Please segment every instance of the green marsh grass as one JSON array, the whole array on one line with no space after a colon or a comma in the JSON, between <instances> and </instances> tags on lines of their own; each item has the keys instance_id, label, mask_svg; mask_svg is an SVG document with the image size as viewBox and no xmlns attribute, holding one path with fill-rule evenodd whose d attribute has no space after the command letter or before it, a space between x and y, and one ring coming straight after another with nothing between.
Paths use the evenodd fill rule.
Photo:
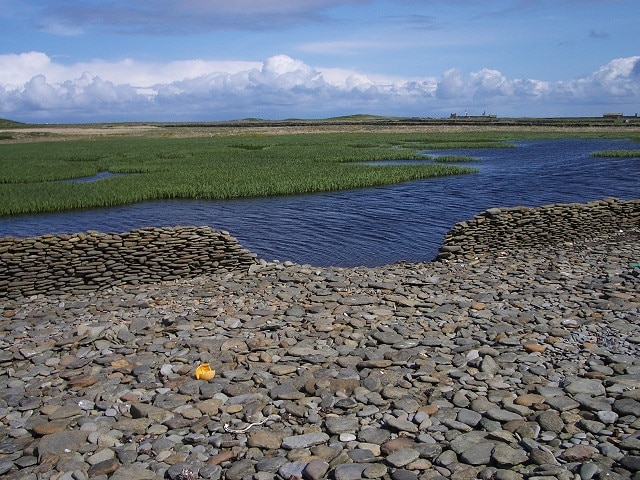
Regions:
<instances>
[{"instance_id":1,"label":"green marsh grass","mask_svg":"<svg viewBox=\"0 0 640 480\"><path fill-rule=\"evenodd\" d=\"M377 132L355 133L241 134L186 138L167 136L162 131L156 136L128 136L79 140L24 143L0 143L0 216L113 206L160 199L225 199L297 194L378 186L439 176L471 173L475 170L467 166L428 162L370 166L362 163L389 160L428 160L420 151L480 148L514 148L510 141L528 139L573 138L630 138L628 133L603 134L487 131L457 133L397 133ZM99 172L130 174L106 178L96 182L74 183L67 180L94 175Z\"/></svg>"},{"instance_id":2,"label":"green marsh grass","mask_svg":"<svg viewBox=\"0 0 640 480\"><path fill-rule=\"evenodd\" d=\"M593 152L589 155L593 157L614 158L640 158L640 150L607 150L604 151Z\"/></svg>"},{"instance_id":3,"label":"green marsh grass","mask_svg":"<svg viewBox=\"0 0 640 480\"><path fill-rule=\"evenodd\" d=\"M441 156L433 156L429 157L435 162L446 163L468 163L477 162L478 160L477 158L468 156L452 155L443 155Z\"/></svg>"},{"instance_id":4,"label":"green marsh grass","mask_svg":"<svg viewBox=\"0 0 640 480\"><path fill-rule=\"evenodd\" d=\"M457 166L426 164L389 165L376 168L358 163L382 160L402 160L425 159L415 147L396 148L401 137L391 134L331 134L263 135L252 135L205 138L152 138L126 137L107 139L11 144L0 145L0 216L120 205L159 199L224 199L297 194L368 187L403 182L437 176L471 173L472 169ZM95 182L75 183L66 180L94 175L99 172L124 173L132 174L106 178Z\"/></svg>"}]
</instances>

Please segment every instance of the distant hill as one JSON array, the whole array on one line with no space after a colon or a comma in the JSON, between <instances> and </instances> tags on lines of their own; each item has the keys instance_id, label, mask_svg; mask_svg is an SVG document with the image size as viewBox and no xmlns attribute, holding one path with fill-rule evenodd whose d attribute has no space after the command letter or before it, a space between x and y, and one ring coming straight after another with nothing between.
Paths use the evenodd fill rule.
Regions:
<instances>
[{"instance_id":1,"label":"distant hill","mask_svg":"<svg viewBox=\"0 0 640 480\"><path fill-rule=\"evenodd\" d=\"M22 126L26 125L23 123L14 121L6 119L0 118L0 128L9 128Z\"/></svg>"},{"instance_id":2,"label":"distant hill","mask_svg":"<svg viewBox=\"0 0 640 480\"><path fill-rule=\"evenodd\" d=\"M397 119L400 117L393 117L376 115L366 114L354 114L352 115L348 115L328 118L327 120L342 121L368 122L375 121L388 121Z\"/></svg>"}]
</instances>

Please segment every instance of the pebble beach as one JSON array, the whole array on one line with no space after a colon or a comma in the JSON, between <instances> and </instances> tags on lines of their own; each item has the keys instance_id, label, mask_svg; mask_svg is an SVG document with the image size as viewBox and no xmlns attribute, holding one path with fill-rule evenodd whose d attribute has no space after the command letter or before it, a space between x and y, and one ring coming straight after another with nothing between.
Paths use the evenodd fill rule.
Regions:
<instances>
[{"instance_id":1,"label":"pebble beach","mask_svg":"<svg viewBox=\"0 0 640 480\"><path fill-rule=\"evenodd\" d=\"M355 480L359 479L430 480L496 479L569 480L640 478L640 231L631 231L602 238L562 244L546 249L506 251L473 259L365 268L318 268L307 265L261 261L244 271L221 272L162 283L124 285L99 291L12 299L0 306L0 477L13 480L154 479ZM204 363L216 373L198 379L194 373Z\"/></svg>"}]
</instances>

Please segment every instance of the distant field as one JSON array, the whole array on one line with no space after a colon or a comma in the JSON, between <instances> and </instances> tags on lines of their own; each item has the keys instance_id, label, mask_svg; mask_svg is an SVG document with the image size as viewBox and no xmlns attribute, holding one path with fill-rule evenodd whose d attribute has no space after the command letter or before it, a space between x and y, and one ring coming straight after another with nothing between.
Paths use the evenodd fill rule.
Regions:
<instances>
[{"instance_id":1,"label":"distant field","mask_svg":"<svg viewBox=\"0 0 640 480\"><path fill-rule=\"evenodd\" d=\"M493 119L459 119L455 121L424 119L396 119L385 117L354 116L320 121L291 120L274 122L260 120L199 124L26 125L0 120L0 216L129 204L146 200L179 198L218 199L283 195L350 189L396 183L437 176L472 173L474 169L460 164L471 159L458 157L450 158L459 165L438 163L381 165L375 168L360 163L381 160L406 160L425 159L420 150L508 147L507 141L520 139L577 137L640 138L640 124L611 123L582 120L522 120L510 123ZM95 175L100 172L125 174L87 183L73 183L65 180Z\"/></svg>"},{"instance_id":2,"label":"distant field","mask_svg":"<svg viewBox=\"0 0 640 480\"><path fill-rule=\"evenodd\" d=\"M221 122L183 122L179 123L139 122L135 123L35 125L0 119L0 143L60 140L122 136L167 137L203 137L249 134L255 134L342 133L352 132L375 133L410 132L463 133L477 131L571 133L585 133L590 134L605 133L640 134L640 121L639 117L615 118L503 118L487 117L429 118L411 118L362 115L353 115L319 120L292 119L280 120L246 119Z\"/></svg>"}]
</instances>

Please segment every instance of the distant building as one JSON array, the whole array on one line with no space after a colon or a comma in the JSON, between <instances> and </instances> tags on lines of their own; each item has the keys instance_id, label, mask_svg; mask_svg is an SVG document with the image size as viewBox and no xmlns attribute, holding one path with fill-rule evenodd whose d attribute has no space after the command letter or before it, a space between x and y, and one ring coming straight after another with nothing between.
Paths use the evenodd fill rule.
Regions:
<instances>
[{"instance_id":1,"label":"distant building","mask_svg":"<svg viewBox=\"0 0 640 480\"><path fill-rule=\"evenodd\" d=\"M451 113L449 118L452 119L464 118L471 119L493 119L497 118L497 115L493 114L491 114L487 115L484 111L482 115L469 115L465 110L465 112L464 116L461 116L456 113Z\"/></svg>"},{"instance_id":2,"label":"distant building","mask_svg":"<svg viewBox=\"0 0 640 480\"><path fill-rule=\"evenodd\" d=\"M603 118L609 118L618 119L623 117L624 116L623 113L613 112L615 113L605 113L603 114Z\"/></svg>"}]
</instances>

